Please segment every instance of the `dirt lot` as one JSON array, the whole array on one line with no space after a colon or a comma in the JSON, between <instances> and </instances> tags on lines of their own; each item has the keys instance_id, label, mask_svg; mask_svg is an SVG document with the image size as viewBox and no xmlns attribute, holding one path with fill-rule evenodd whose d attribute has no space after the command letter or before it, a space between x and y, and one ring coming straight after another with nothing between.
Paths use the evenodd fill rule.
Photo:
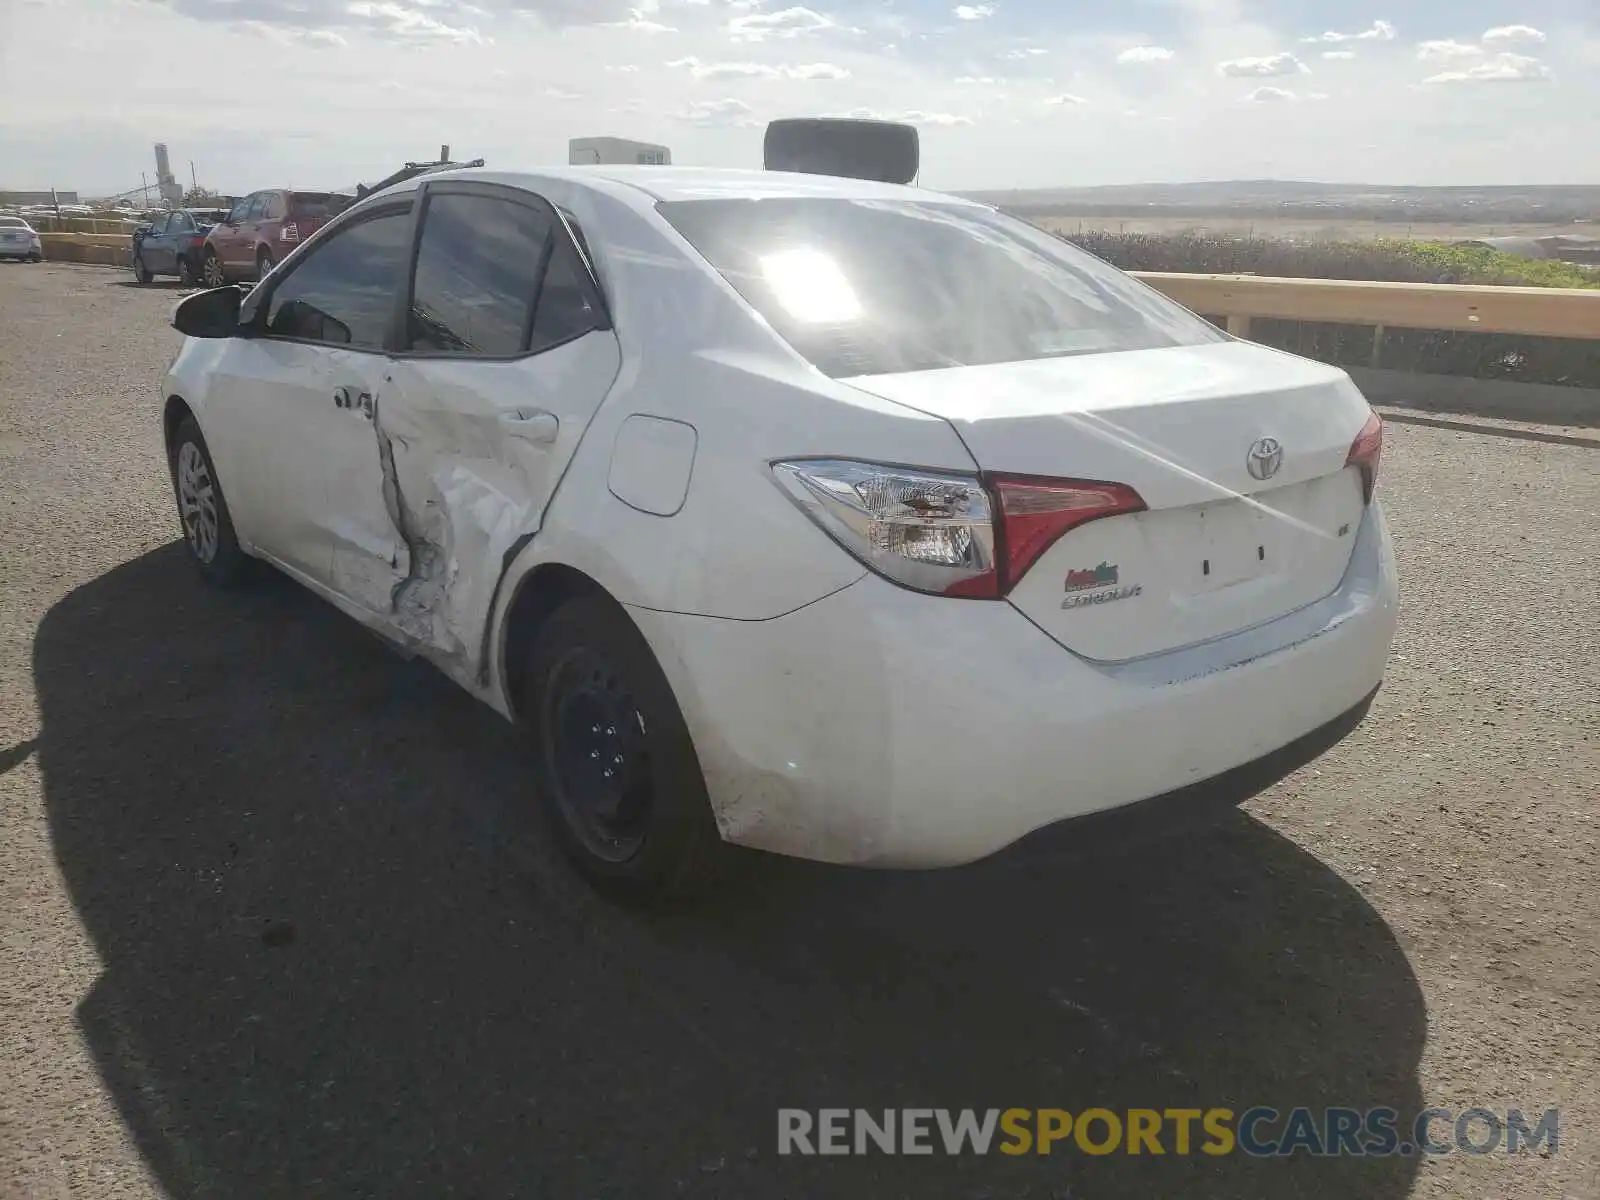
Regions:
<instances>
[{"instance_id":1,"label":"dirt lot","mask_svg":"<svg viewBox=\"0 0 1600 1200\"><path fill-rule=\"evenodd\" d=\"M603 1197L1248 1197L1593 1199L1600 1186L1600 440L1593 431L1393 421L1382 489L1398 538L1406 608L1390 676L1369 719L1346 743L1206 832L1155 844L1049 837L968 870L917 876L855 873L770 860L733 900L704 912L645 919L602 906L551 861L529 823L519 748L492 715L285 583L231 599L200 590L179 550L158 440L156 381L176 342L165 321L176 291L138 289L114 270L49 265L0 268L0 1168L0 1182L26 1198ZM1204 1155L779 1159L777 1107L1245 1107L1560 1108L1556 1154L1266 1160Z\"/></svg>"},{"instance_id":2,"label":"dirt lot","mask_svg":"<svg viewBox=\"0 0 1600 1200\"><path fill-rule=\"evenodd\" d=\"M1600 236L1595 227L1570 224L1515 224L1495 225L1418 222L1411 223L1348 220L1335 222L1313 219L1226 217L1153 217L1136 213L1107 217L1050 216L1029 213L1029 220L1052 232L1070 234L1085 231L1166 235L1193 232L1313 241L1360 241L1382 239L1404 239L1422 241L1451 241L1503 236L1541 236L1559 235Z\"/></svg>"}]
</instances>

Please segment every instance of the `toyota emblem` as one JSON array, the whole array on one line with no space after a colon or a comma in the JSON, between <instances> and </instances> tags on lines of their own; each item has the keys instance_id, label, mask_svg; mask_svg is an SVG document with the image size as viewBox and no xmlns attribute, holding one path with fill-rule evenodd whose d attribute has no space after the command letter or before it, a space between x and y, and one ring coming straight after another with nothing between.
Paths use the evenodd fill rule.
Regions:
<instances>
[{"instance_id":1,"label":"toyota emblem","mask_svg":"<svg viewBox=\"0 0 1600 1200\"><path fill-rule=\"evenodd\" d=\"M1282 446L1274 437L1264 437L1256 441L1250 446L1247 456L1247 467L1250 475L1257 480L1266 480L1274 476L1281 467L1283 452Z\"/></svg>"}]
</instances>

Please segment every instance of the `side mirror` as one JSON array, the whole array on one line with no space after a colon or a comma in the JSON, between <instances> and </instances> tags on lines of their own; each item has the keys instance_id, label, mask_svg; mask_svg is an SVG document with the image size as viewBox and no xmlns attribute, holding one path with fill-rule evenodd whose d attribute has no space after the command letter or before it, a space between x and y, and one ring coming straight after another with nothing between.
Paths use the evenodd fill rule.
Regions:
<instances>
[{"instance_id":1,"label":"side mirror","mask_svg":"<svg viewBox=\"0 0 1600 1200\"><path fill-rule=\"evenodd\" d=\"M245 292L236 286L230 285L198 292L184 299L175 306L172 322L173 327L186 336L201 338L225 338L235 336L240 332L239 313Z\"/></svg>"}]
</instances>

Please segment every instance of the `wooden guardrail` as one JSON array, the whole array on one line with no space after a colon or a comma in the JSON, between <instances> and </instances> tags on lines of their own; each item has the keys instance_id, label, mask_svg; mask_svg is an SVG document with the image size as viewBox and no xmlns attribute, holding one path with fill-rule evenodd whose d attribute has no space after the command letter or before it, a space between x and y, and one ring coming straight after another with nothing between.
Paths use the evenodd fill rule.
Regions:
<instances>
[{"instance_id":1,"label":"wooden guardrail","mask_svg":"<svg viewBox=\"0 0 1600 1200\"><path fill-rule=\"evenodd\" d=\"M1248 338L1250 321L1254 317L1374 326L1378 342L1385 327L1511 334L1600 340L1600 289L1569 289L1356 281L1159 272L1131 273L1198 314L1226 319L1229 332Z\"/></svg>"}]
</instances>

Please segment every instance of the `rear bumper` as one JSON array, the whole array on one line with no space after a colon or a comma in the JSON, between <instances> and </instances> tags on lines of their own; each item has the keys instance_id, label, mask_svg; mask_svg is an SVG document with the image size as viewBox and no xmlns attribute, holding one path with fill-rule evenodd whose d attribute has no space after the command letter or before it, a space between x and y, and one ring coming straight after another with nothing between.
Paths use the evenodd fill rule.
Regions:
<instances>
[{"instance_id":1,"label":"rear bumper","mask_svg":"<svg viewBox=\"0 0 1600 1200\"><path fill-rule=\"evenodd\" d=\"M1255 763L1258 790L1353 728L1382 679L1399 606L1392 552L1380 509L1368 509L1343 583L1324 601L1268 624L1188 650L1120 664L1095 664L1062 648L1008 604L956 601L911 593L872 576L789 615L760 623L633 611L676 691L695 741L722 835L731 842L823 861L906 867L950 866L983 858L1043 826L1172 794L1167 811L1202 799L1192 786L1211 780L1210 794L1246 798L1250 771L1218 779Z\"/></svg>"}]
</instances>

